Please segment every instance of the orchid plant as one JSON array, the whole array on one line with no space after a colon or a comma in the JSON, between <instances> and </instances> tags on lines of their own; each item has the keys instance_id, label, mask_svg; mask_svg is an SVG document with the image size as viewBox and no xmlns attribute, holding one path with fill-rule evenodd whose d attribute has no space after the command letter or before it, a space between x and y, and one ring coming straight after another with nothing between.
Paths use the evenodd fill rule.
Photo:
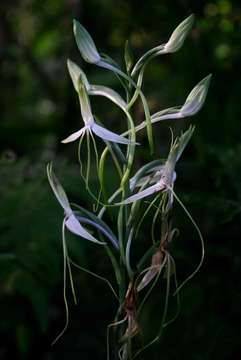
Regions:
<instances>
[{"instance_id":1,"label":"orchid plant","mask_svg":"<svg viewBox=\"0 0 241 360\"><path fill-rule=\"evenodd\" d=\"M73 61L67 60L67 66L80 104L81 120L85 125L62 141L65 144L79 140L78 155L82 179L87 192L95 202L94 212L75 204L70 203L62 186L54 173L52 163L47 166L48 179L53 192L64 212L62 235L64 262L64 300L66 311L66 324L57 339L64 333L68 323L68 305L66 291L67 274L69 277L73 295L76 300L71 268L75 266L107 283L118 302L117 312L113 322L107 327L107 359L129 360L138 357L142 351L160 339L164 328L176 318L177 314L170 316L168 309L172 282L179 310L179 292L182 286L194 276L202 264L204 253L204 245L201 233L196 223L183 203L174 191L174 185L177 180L176 165L193 134L194 129L192 125L175 139L172 138L169 154L164 158L154 152L154 142L153 125L168 119L176 120L193 116L202 108L208 91L211 75L206 76L191 91L183 105L169 108L151 114L148 103L142 89L145 68L154 57L178 51L183 44L193 24L195 16L191 15L180 24L171 35L168 41L148 51L134 64L127 45L125 49L126 70L121 69L110 56L100 55L92 38L87 31L78 21L74 20L74 33L76 42L83 60L112 72L118 79L126 94L126 98L107 86L90 84L84 71ZM177 282L175 262L170 252L171 241L178 234L178 230L172 227L171 216L175 200L181 206L199 235L201 243L201 259L195 270L179 286ZM100 251L110 258L116 280L115 284L89 269L85 269L71 260L68 250L65 229L86 241L91 241L94 247L100 245ZM159 286L166 282L162 316L159 329L155 337L142 346L138 345L138 335L141 330L140 322L142 311L155 286ZM93 96L104 96L121 109L127 130L120 134L110 131L93 112L90 99ZM156 158L136 170L137 133L141 130L146 130L151 158ZM133 256L140 232L147 218L151 220L150 236L146 237L146 252L137 256ZM111 194L105 178L108 155L112 159L113 169L118 179L115 191ZM133 117L133 108L140 97L146 119L138 125ZM95 173L99 184L98 197L91 188L90 172ZM92 138L97 167L91 167L91 157L90 138ZM84 134L87 138L87 161L81 152L81 148ZM103 141L103 146L97 146L93 133ZM86 160L86 172L83 171L83 164Z\"/></svg>"}]
</instances>

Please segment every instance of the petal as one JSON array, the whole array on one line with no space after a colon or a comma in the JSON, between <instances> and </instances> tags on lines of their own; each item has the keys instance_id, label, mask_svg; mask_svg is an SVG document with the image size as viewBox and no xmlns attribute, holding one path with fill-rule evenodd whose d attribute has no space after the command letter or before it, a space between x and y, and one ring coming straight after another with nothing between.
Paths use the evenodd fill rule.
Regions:
<instances>
[{"instance_id":1,"label":"petal","mask_svg":"<svg viewBox=\"0 0 241 360\"><path fill-rule=\"evenodd\" d=\"M125 43L125 49L124 56L127 72L130 72L130 70L133 64L133 55L131 47L129 42L128 39Z\"/></svg>"},{"instance_id":2,"label":"petal","mask_svg":"<svg viewBox=\"0 0 241 360\"><path fill-rule=\"evenodd\" d=\"M92 214L92 218L94 218L94 220L86 218L87 217L81 216L76 214L76 218L82 223L90 224L103 233L112 243L115 247L116 248L118 249L119 247L118 241L116 237L106 224L100 219ZM87 214L87 211L86 212Z\"/></svg>"},{"instance_id":3,"label":"petal","mask_svg":"<svg viewBox=\"0 0 241 360\"><path fill-rule=\"evenodd\" d=\"M87 231L84 228L79 222L75 216L74 214L73 214L69 216L65 222L66 226L71 233L72 231L72 233L80 236L88 240L98 244L104 245L106 243L101 242L96 239Z\"/></svg>"},{"instance_id":4,"label":"petal","mask_svg":"<svg viewBox=\"0 0 241 360\"><path fill-rule=\"evenodd\" d=\"M146 197L152 195L152 194L157 192L160 191L165 188L164 184L163 184L158 183L136 194L129 197L122 202L120 203L118 203L118 205L125 204L129 204Z\"/></svg>"},{"instance_id":5,"label":"petal","mask_svg":"<svg viewBox=\"0 0 241 360\"><path fill-rule=\"evenodd\" d=\"M118 106L124 111L126 111L127 105L126 103L117 92L110 88L105 86L95 85L91 85L91 86L88 92L90 96L91 95L97 95L103 96L109 99Z\"/></svg>"},{"instance_id":6,"label":"petal","mask_svg":"<svg viewBox=\"0 0 241 360\"><path fill-rule=\"evenodd\" d=\"M100 60L100 56L93 40L90 35L86 30L78 21L74 20L73 23L73 29L75 37L76 42L82 57L86 61L90 63L96 63Z\"/></svg>"},{"instance_id":7,"label":"petal","mask_svg":"<svg viewBox=\"0 0 241 360\"><path fill-rule=\"evenodd\" d=\"M138 286L137 289L138 293L140 291L150 283L154 277L158 274L160 266L158 268L157 264L156 266L152 266L144 276Z\"/></svg>"},{"instance_id":8,"label":"petal","mask_svg":"<svg viewBox=\"0 0 241 360\"><path fill-rule=\"evenodd\" d=\"M138 70L144 66L153 58L159 55L167 53L171 53L175 52L180 49L193 24L194 19L194 15L191 15L183 21L173 32L170 38L166 44L162 44L155 47L146 52L138 61L135 65L132 71L131 76L134 77Z\"/></svg>"},{"instance_id":9,"label":"petal","mask_svg":"<svg viewBox=\"0 0 241 360\"><path fill-rule=\"evenodd\" d=\"M180 113L181 107L182 106L176 106L178 107L173 107L162 110L155 113L151 116L152 122L158 121L166 119L176 118L179 113ZM159 120L154 120L157 119Z\"/></svg>"},{"instance_id":10,"label":"petal","mask_svg":"<svg viewBox=\"0 0 241 360\"><path fill-rule=\"evenodd\" d=\"M184 105L182 107L180 111L183 117L186 116L191 116L197 113L202 107L205 101L209 86L211 78L211 74L209 74L209 75L200 81L194 88L190 93L187 98Z\"/></svg>"},{"instance_id":11,"label":"petal","mask_svg":"<svg viewBox=\"0 0 241 360\"><path fill-rule=\"evenodd\" d=\"M79 66L69 59L68 58L67 63L68 69L76 92L79 92L79 84L80 76L82 81L84 83L87 90L90 88L90 85L85 74Z\"/></svg>"},{"instance_id":12,"label":"petal","mask_svg":"<svg viewBox=\"0 0 241 360\"><path fill-rule=\"evenodd\" d=\"M133 191L133 189L138 185L136 185L139 180L143 178L146 174L150 174L150 172L160 169L161 166L162 168L163 161L159 160L155 160L151 162L146 164L139 169L136 173L130 180L130 190Z\"/></svg>"},{"instance_id":13,"label":"petal","mask_svg":"<svg viewBox=\"0 0 241 360\"><path fill-rule=\"evenodd\" d=\"M178 51L183 44L184 41L190 31L190 30L193 25L194 19L194 15L192 14L181 23L178 26L174 31L171 36L169 40L165 45L165 52L170 53L172 53Z\"/></svg>"},{"instance_id":14,"label":"petal","mask_svg":"<svg viewBox=\"0 0 241 360\"><path fill-rule=\"evenodd\" d=\"M176 160L177 162L181 155L191 138L195 129L195 127L194 126L190 126L188 130L181 135L178 140L178 151L176 156Z\"/></svg>"},{"instance_id":15,"label":"petal","mask_svg":"<svg viewBox=\"0 0 241 360\"><path fill-rule=\"evenodd\" d=\"M71 210L69 202L66 194L64 190L59 181L55 175L52 169L52 164L48 164L47 167L47 174L50 185L56 197L63 209L64 209L65 213L67 213L71 212Z\"/></svg>"},{"instance_id":16,"label":"petal","mask_svg":"<svg viewBox=\"0 0 241 360\"><path fill-rule=\"evenodd\" d=\"M65 139L60 142L64 143L67 143L72 142L79 138L86 130L86 127L83 127L83 128L72 134Z\"/></svg>"},{"instance_id":17,"label":"petal","mask_svg":"<svg viewBox=\"0 0 241 360\"><path fill-rule=\"evenodd\" d=\"M118 135L115 133L110 131L95 123L94 124L92 127L93 132L98 136L104 140L108 141L117 142L115 143L125 144L127 145L131 143L131 141L127 139L122 136Z\"/></svg>"}]
</instances>

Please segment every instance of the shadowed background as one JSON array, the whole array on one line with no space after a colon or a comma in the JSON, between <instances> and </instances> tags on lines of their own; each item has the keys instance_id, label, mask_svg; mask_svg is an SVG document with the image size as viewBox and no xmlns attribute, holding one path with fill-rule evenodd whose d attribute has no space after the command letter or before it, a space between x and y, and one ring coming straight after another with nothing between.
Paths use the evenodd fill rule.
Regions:
<instances>
[{"instance_id":1,"label":"shadowed background","mask_svg":"<svg viewBox=\"0 0 241 360\"><path fill-rule=\"evenodd\" d=\"M0 0L0 71L1 87L0 106L1 110L0 131L0 197L1 201L0 234L0 359L30 359L53 360L58 358L69 359L105 359L106 343L106 327L115 314L116 304L104 283L74 270L79 305L75 307L69 295L70 323L66 333L54 347L49 346L64 325L65 316L62 292L62 263L61 230L62 212L55 200L48 184L45 170L47 162L53 160L56 171L71 199L86 206L92 206L78 175L77 144L62 145L60 141L78 128L81 121L77 97L67 71L66 59L70 58L82 66L91 82L110 86L120 91L117 79L109 72L82 62L72 33L72 19L76 18L85 26L94 39L99 50L108 54L123 66L124 40L129 39L136 60L147 50L167 40L174 28L191 13L196 13L196 22L183 47L175 54L159 57L150 63L145 74L144 90L152 112L163 108L182 104L190 91L202 78L212 72L213 77L204 108L193 118L155 126L156 153L165 158L170 141L170 125L176 134L193 122L196 126L195 133L177 168L176 190L200 226L206 241L206 259L201 271L181 292L181 310L179 318L165 331L162 341L142 354L141 358L164 359L237 359L240 348L240 305L241 295L240 282L241 158L240 96L241 34L241 10L237 1L223 0L198 1L184 0L171 1L55 0ZM182 210L176 205L174 223L180 230L180 235L173 244L171 250L176 262L179 282L194 269L199 260L200 250L196 233ZM110 266L101 249L79 238L69 236L71 252L77 262L103 275L109 275ZM119 120L120 113L104 99L92 99L94 111L108 127L120 133L123 128ZM161 318L161 308L158 304L159 293L163 288L162 282L150 301L150 309L145 314L143 331L151 336ZM148 147L143 147L139 152L139 162L143 163L148 157ZM138 122L143 119L143 110L137 104L134 115ZM141 143L146 144L145 131L138 136Z\"/></svg>"}]
</instances>

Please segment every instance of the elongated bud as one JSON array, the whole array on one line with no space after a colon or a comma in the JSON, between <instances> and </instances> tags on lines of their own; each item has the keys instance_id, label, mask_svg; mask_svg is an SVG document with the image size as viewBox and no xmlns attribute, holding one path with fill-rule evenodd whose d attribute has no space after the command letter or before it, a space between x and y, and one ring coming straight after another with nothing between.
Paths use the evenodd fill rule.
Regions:
<instances>
[{"instance_id":1,"label":"elongated bud","mask_svg":"<svg viewBox=\"0 0 241 360\"><path fill-rule=\"evenodd\" d=\"M127 71L129 72L133 64L133 56L130 45L128 39L125 44L125 51L124 55L126 67Z\"/></svg>"},{"instance_id":2,"label":"elongated bud","mask_svg":"<svg viewBox=\"0 0 241 360\"><path fill-rule=\"evenodd\" d=\"M173 53L179 50L183 44L185 39L190 31L190 30L193 25L194 19L194 15L192 14L187 18L180 24L178 26L174 31L171 36L168 42L166 43L164 47L164 51L168 53Z\"/></svg>"},{"instance_id":3,"label":"elongated bud","mask_svg":"<svg viewBox=\"0 0 241 360\"><path fill-rule=\"evenodd\" d=\"M94 42L90 35L87 31L78 21L74 20L73 21L73 29L75 37L76 42L82 57L87 62L92 63L94 64L99 62L101 58L96 47Z\"/></svg>"},{"instance_id":4,"label":"elongated bud","mask_svg":"<svg viewBox=\"0 0 241 360\"><path fill-rule=\"evenodd\" d=\"M187 98L185 102L180 111L180 113L182 117L187 116L191 116L195 114L200 110L203 105L205 101L209 86L212 74L209 74L209 75L200 81L191 92Z\"/></svg>"}]
</instances>

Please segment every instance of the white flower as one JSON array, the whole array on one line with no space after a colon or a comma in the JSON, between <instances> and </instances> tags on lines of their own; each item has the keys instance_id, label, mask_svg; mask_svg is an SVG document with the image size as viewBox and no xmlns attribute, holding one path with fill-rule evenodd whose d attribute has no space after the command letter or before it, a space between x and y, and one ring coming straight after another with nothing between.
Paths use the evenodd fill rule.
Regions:
<instances>
[{"instance_id":1,"label":"white flower","mask_svg":"<svg viewBox=\"0 0 241 360\"><path fill-rule=\"evenodd\" d=\"M145 189L140 191L124 200L121 204L129 204L161 191L167 191L169 195L169 207L173 201L173 196L172 192L174 184L176 177L175 166L183 151L190 139L195 128L191 126L189 129L178 138L176 140L171 148L167 159L164 165L160 166L156 166L156 162L153 167L148 167L148 172L152 172L151 174L146 176L146 167L143 171L139 171L130 181L130 190L134 191L133 190L137 187L142 186L146 184L150 184L154 182L154 185L150 186ZM140 178L140 174L145 175Z\"/></svg>"},{"instance_id":2,"label":"white flower","mask_svg":"<svg viewBox=\"0 0 241 360\"><path fill-rule=\"evenodd\" d=\"M47 174L49 182L54 193L58 201L62 207L64 211L65 218L64 219L64 224L69 231L90 241L94 242L98 244L105 245L104 242L99 241L88 232L80 223L87 224L92 226L102 233L114 246L117 250L119 247L118 241L116 237L109 227L102 220L92 213L86 210L79 206L75 205L78 210L74 211L72 210L68 199L64 190L59 181L55 175L52 169L52 165L48 163L47 168Z\"/></svg>"},{"instance_id":3,"label":"white flower","mask_svg":"<svg viewBox=\"0 0 241 360\"><path fill-rule=\"evenodd\" d=\"M91 86L88 81L83 71L75 64L69 60L68 65L69 71L76 91L78 92L80 104L81 114L85 125L79 130L75 132L62 141L62 143L68 143L74 141L80 137L85 134L86 131L91 131L104 140L128 145L132 142L123 136L117 135L116 133L112 132L97 124L94 119L91 109L88 92L93 95L101 95L105 96L109 98L124 110L126 110L126 104L117 93L113 90L103 86Z\"/></svg>"}]
</instances>

